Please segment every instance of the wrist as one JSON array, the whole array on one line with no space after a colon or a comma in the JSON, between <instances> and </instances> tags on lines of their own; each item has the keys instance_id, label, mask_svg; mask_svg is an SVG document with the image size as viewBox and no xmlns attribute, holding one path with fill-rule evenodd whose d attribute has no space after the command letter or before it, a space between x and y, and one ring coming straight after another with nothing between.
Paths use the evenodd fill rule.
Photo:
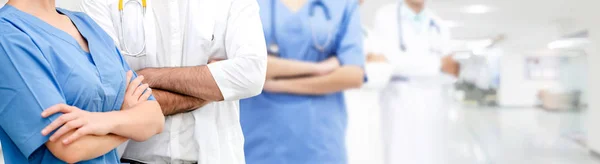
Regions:
<instances>
[{"instance_id":1,"label":"wrist","mask_svg":"<svg viewBox=\"0 0 600 164\"><path fill-rule=\"evenodd\" d=\"M140 75L143 75L145 80L144 81L143 83L147 83L151 88L158 88L157 83L158 82L155 82L156 77L154 76L158 76L156 74L156 70L158 69L152 68L146 68L142 70L141 71Z\"/></svg>"},{"instance_id":2,"label":"wrist","mask_svg":"<svg viewBox=\"0 0 600 164\"><path fill-rule=\"evenodd\" d=\"M312 76L313 75L318 75L322 73L324 69L324 67L322 63L306 63L309 64L309 68L310 68Z\"/></svg>"},{"instance_id":3,"label":"wrist","mask_svg":"<svg viewBox=\"0 0 600 164\"><path fill-rule=\"evenodd\" d=\"M128 120L127 119L123 117L124 112L122 111L110 111L112 112L107 112L101 113L103 118L108 119L108 126L110 130L111 133L115 133L126 123L124 122Z\"/></svg>"}]
</instances>

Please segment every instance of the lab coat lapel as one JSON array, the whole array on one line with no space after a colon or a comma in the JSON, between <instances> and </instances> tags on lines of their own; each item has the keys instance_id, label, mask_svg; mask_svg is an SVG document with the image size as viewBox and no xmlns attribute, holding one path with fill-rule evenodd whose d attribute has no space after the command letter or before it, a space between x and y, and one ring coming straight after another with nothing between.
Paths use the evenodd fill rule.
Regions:
<instances>
[{"instance_id":1,"label":"lab coat lapel","mask_svg":"<svg viewBox=\"0 0 600 164\"><path fill-rule=\"evenodd\" d=\"M214 38L214 33L215 19L218 5L217 7L218 0L190 0L189 4L186 28L186 33L184 37L184 47L183 66L191 66L202 65L207 64L208 59L210 55L211 43Z\"/></svg>"}]
</instances>

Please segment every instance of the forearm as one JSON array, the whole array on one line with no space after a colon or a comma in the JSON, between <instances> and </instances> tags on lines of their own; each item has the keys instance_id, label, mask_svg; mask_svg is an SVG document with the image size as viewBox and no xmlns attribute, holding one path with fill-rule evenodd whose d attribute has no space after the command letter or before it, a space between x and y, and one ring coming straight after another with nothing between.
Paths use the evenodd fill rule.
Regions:
<instances>
[{"instance_id":1,"label":"forearm","mask_svg":"<svg viewBox=\"0 0 600 164\"><path fill-rule=\"evenodd\" d=\"M75 132L74 130L65 134L59 139L53 142L49 140L46 144L47 148L52 152L54 156L68 163L75 163L96 158L105 154L116 148L123 143L127 141L127 138L120 136L111 134L102 136L88 135L80 138L67 145L61 142Z\"/></svg>"},{"instance_id":2,"label":"forearm","mask_svg":"<svg viewBox=\"0 0 600 164\"><path fill-rule=\"evenodd\" d=\"M158 102L154 101L145 101L129 109L120 111L111 112L107 112L107 119L112 119L115 126L111 131L111 133L126 137L132 139L136 141L144 141L148 139L154 135L162 132L165 120L162 112Z\"/></svg>"},{"instance_id":3,"label":"forearm","mask_svg":"<svg viewBox=\"0 0 600 164\"><path fill-rule=\"evenodd\" d=\"M182 113L188 112L194 110L203 106L209 103L208 101L198 98L180 94L162 90L158 89L153 89L153 94L156 99L160 105L163 113L166 116Z\"/></svg>"},{"instance_id":4,"label":"forearm","mask_svg":"<svg viewBox=\"0 0 600 164\"><path fill-rule=\"evenodd\" d=\"M281 78L284 77L295 77L307 75L311 75L318 74L319 70L318 69L317 63L289 60L276 57L268 56L267 75L267 79Z\"/></svg>"},{"instance_id":5,"label":"forearm","mask_svg":"<svg viewBox=\"0 0 600 164\"><path fill-rule=\"evenodd\" d=\"M207 66L195 66L193 67L169 68L149 68L138 71L138 74L145 75L145 81L153 88L190 96L210 101L220 101L224 99L220 90L210 71Z\"/></svg>"},{"instance_id":6,"label":"forearm","mask_svg":"<svg viewBox=\"0 0 600 164\"><path fill-rule=\"evenodd\" d=\"M284 92L288 93L310 95L321 95L339 92L344 90L353 88L357 88L361 86L364 80L364 72L361 68L354 66L345 66L337 69L333 72L329 74L320 76L315 76L299 78L291 79L285 79L279 80L282 86L287 86L285 87L281 87L282 90L279 92Z\"/></svg>"}]
</instances>

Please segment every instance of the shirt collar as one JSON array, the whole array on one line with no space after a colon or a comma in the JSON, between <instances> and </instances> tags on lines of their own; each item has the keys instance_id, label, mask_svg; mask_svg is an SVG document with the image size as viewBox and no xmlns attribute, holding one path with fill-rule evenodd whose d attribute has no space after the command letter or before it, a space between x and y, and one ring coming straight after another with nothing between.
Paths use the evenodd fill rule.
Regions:
<instances>
[{"instance_id":1,"label":"shirt collar","mask_svg":"<svg viewBox=\"0 0 600 164\"><path fill-rule=\"evenodd\" d=\"M406 5L405 4L401 4L401 12L400 14L402 15L403 19L405 19L417 22L425 21L427 18L426 11L428 9L423 9L421 12L417 13L413 12L415 11L413 10Z\"/></svg>"}]
</instances>

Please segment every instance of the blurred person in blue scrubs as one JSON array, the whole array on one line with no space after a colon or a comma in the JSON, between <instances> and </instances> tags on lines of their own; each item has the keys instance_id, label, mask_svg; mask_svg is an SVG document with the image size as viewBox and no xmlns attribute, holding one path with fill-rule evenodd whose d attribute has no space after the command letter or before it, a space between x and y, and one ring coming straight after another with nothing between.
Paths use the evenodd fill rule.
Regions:
<instances>
[{"instance_id":1,"label":"blurred person in blue scrubs","mask_svg":"<svg viewBox=\"0 0 600 164\"><path fill-rule=\"evenodd\" d=\"M0 139L5 162L9 164L40 163L54 164L59 163L71 163L94 164L98 163L115 164L120 163L115 148L129 139L143 141L162 131L164 120L160 107L151 94L147 84L140 84L144 78L140 76L131 81L135 75L124 60L108 35L93 21L86 14L55 8L55 0L10 0L4 7L0 8L0 78L0 96Z\"/></svg>"},{"instance_id":2,"label":"blurred person in blue scrubs","mask_svg":"<svg viewBox=\"0 0 600 164\"><path fill-rule=\"evenodd\" d=\"M363 44L359 14L359 5L357 0L340 0L334 1L312 0L259 0L267 45L270 54L268 62L267 77L263 93L258 96L241 101L241 121L245 139L246 163L251 164L316 164L320 163L335 164L342 164L347 163L345 140L345 133L347 121L346 107L342 90L360 87L365 79L363 68L365 60L362 45Z\"/></svg>"},{"instance_id":3,"label":"blurred person in blue scrubs","mask_svg":"<svg viewBox=\"0 0 600 164\"><path fill-rule=\"evenodd\" d=\"M385 56L381 54L377 54L377 41L370 36L373 32L367 27L363 26L363 32L364 41L363 43L365 59L366 57L365 73L369 80L360 88L348 90L344 92L348 114L348 125L346 139L349 164L383 164L383 145L381 127L381 120L380 93L388 84L392 75L393 67L387 60ZM361 0L361 6L364 2Z\"/></svg>"},{"instance_id":4,"label":"blurred person in blue scrubs","mask_svg":"<svg viewBox=\"0 0 600 164\"><path fill-rule=\"evenodd\" d=\"M426 7L428 0L398 0L397 2L383 7L376 14L373 37L378 41L377 50L381 54L385 55L387 59L394 67L392 79L389 85L382 91L381 100L383 121L382 125L384 134L385 158L387 164L409 163L414 164L445 164L445 126L447 122L448 98L443 93L444 89L451 86L458 74L460 66L452 57L449 47L450 35L448 28L444 24L443 20Z\"/></svg>"}]
</instances>

